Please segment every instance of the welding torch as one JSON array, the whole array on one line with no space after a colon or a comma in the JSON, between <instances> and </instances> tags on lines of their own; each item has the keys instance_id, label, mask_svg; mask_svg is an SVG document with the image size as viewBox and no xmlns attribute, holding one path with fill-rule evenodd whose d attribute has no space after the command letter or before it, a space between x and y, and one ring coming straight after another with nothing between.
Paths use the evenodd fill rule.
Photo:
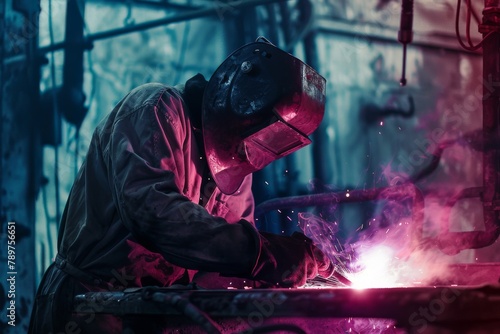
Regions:
<instances>
[{"instance_id":1,"label":"welding torch","mask_svg":"<svg viewBox=\"0 0 500 334\"><path fill-rule=\"evenodd\" d=\"M331 277L336 279L337 281L346 286L351 286L352 282L347 278L339 272L338 267L330 258L331 264L333 267L334 265L334 270L331 276ZM295 232L292 235L292 237L297 239L302 240L313 245L314 245L314 241L303 233ZM323 278L323 277L319 276L319 275L312 280L316 281L320 281L326 284L328 279ZM315 240L318 241L320 240Z\"/></svg>"},{"instance_id":2,"label":"welding torch","mask_svg":"<svg viewBox=\"0 0 500 334\"><path fill-rule=\"evenodd\" d=\"M333 277L338 280L338 281L346 286L352 286L352 282L347 278L341 274L339 273L337 269L335 269L334 273L332 274L332 278Z\"/></svg>"},{"instance_id":3,"label":"welding torch","mask_svg":"<svg viewBox=\"0 0 500 334\"><path fill-rule=\"evenodd\" d=\"M350 280L343 275L339 273L339 272L336 267L335 270L333 274L329 278L325 278L319 275L313 279L308 282L313 284L314 287L314 283L318 283L322 286L335 287L339 287L339 285L335 283L332 282L332 278L336 279L336 280L344 286L349 287L351 287L353 284Z\"/></svg>"}]
</instances>

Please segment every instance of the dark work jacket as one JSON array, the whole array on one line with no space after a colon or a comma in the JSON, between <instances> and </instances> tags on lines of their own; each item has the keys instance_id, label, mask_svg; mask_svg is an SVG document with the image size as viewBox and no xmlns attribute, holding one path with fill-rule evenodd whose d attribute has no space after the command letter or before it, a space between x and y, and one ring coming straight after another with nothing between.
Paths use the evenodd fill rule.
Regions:
<instances>
[{"instance_id":1,"label":"dark work jacket","mask_svg":"<svg viewBox=\"0 0 500 334\"><path fill-rule=\"evenodd\" d=\"M209 176L203 150L195 138L195 132L181 88L168 87L160 84L146 84L131 91L97 127L92 137L86 158L75 181L64 210L58 240L59 259L63 259L96 280L84 279L70 275L53 265L48 269L39 288L31 323L31 333L66 332L68 326L76 326L71 321L71 299L74 294L90 290L121 289L148 285L163 286L190 282L198 271L218 272L228 276L249 276L258 256L258 235L252 224L254 204L251 192L251 176L247 177L238 191L231 197L220 192L210 180L203 178ZM102 332L119 331L112 322L102 321Z\"/></svg>"}]
</instances>

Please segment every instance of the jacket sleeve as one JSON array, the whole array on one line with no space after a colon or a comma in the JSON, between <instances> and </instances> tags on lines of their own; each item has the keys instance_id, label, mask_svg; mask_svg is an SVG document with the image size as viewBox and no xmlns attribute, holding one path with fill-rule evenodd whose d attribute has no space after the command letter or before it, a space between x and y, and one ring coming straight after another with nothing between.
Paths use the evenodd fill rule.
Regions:
<instances>
[{"instance_id":1,"label":"jacket sleeve","mask_svg":"<svg viewBox=\"0 0 500 334\"><path fill-rule=\"evenodd\" d=\"M224 219L210 215L202 206L192 202L185 196L176 181L184 176L191 153L191 131L187 128L189 124L183 109L183 103L178 95L168 89L164 89L159 100L133 108L134 103L125 101L120 108L132 111L118 113L110 133L109 172L115 199L121 219L136 239L146 247L161 254L168 261L176 265L190 269L219 272L226 275L245 275L250 274L259 256L260 242L258 233L252 225L244 221L231 225ZM133 101L133 95L128 98Z\"/></svg>"}]
</instances>

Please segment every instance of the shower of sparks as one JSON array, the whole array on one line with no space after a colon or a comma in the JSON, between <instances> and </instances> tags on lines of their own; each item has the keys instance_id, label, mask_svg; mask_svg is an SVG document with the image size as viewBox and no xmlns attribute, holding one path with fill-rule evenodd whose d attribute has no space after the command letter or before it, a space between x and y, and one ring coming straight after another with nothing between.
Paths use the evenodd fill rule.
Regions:
<instances>
[{"instance_id":1,"label":"shower of sparks","mask_svg":"<svg viewBox=\"0 0 500 334\"><path fill-rule=\"evenodd\" d=\"M419 269L415 275L415 268L414 264L401 261L396 255L396 251L388 246L382 245L378 245L365 250L360 255L352 264L352 257L348 262L346 258L339 256L335 256L333 261L336 265L336 273L341 274L326 278L318 277L308 282L304 288L317 288L348 287L356 289L396 287L407 286L415 286L421 283L413 277L418 275ZM345 283L347 282L341 277L343 276L349 280L350 284ZM358 270L352 270L351 267L358 267Z\"/></svg>"},{"instance_id":2,"label":"shower of sparks","mask_svg":"<svg viewBox=\"0 0 500 334\"><path fill-rule=\"evenodd\" d=\"M375 233L370 233L368 239L361 239L353 243L342 243L336 236L339 227L337 222L329 222L318 216L308 213L299 213L299 226L306 235L327 255L334 265L336 274L327 279L318 277L308 282L304 288L331 288L348 287L358 289L421 286L439 279L445 279L448 274L446 269L451 259L435 249L414 248L411 239L411 224L407 218L402 218L390 228L380 229ZM378 220L372 218L366 225L377 224ZM348 281L342 280L343 275Z\"/></svg>"}]
</instances>

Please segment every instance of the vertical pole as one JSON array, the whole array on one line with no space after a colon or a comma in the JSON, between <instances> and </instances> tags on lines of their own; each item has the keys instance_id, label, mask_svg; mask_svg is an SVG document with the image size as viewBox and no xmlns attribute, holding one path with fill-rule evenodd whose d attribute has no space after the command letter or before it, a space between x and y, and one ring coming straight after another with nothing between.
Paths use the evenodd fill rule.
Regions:
<instances>
[{"instance_id":1,"label":"vertical pole","mask_svg":"<svg viewBox=\"0 0 500 334\"><path fill-rule=\"evenodd\" d=\"M0 16L2 25L0 42L1 54L1 71L0 98L1 108L0 137L2 135L0 153L1 164L0 217L0 289L0 333L27 333L36 286L35 273L35 200L40 185L41 165L41 141L37 117L38 109L39 86L38 27L40 6L39 1L0 1Z\"/></svg>"},{"instance_id":2,"label":"vertical pole","mask_svg":"<svg viewBox=\"0 0 500 334\"><path fill-rule=\"evenodd\" d=\"M483 134L485 142L492 138L498 138L499 134L500 82L500 54L499 50L500 40L500 0L485 0L485 6L483 12L483 21L478 30L482 33L484 38L483 45ZM495 149L486 150L485 148L483 158L483 213L486 230L493 229L498 225L498 220L496 214L496 207L495 203L498 197L498 192L499 150Z\"/></svg>"},{"instance_id":3,"label":"vertical pole","mask_svg":"<svg viewBox=\"0 0 500 334\"><path fill-rule=\"evenodd\" d=\"M324 144L326 141L326 125L324 121L312 135L313 141L312 145L313 163L313 177L323 183L327 183L331 180L328 179L329 172L327 171L332 170L331 166L328 166L326 162L328 159L319 159L326 151ZM306 36L304 40L305 58L305 62L318 71L319 71L319 61L316 46L316 33L313 31Z\"/></svg>"}]
</instances>

